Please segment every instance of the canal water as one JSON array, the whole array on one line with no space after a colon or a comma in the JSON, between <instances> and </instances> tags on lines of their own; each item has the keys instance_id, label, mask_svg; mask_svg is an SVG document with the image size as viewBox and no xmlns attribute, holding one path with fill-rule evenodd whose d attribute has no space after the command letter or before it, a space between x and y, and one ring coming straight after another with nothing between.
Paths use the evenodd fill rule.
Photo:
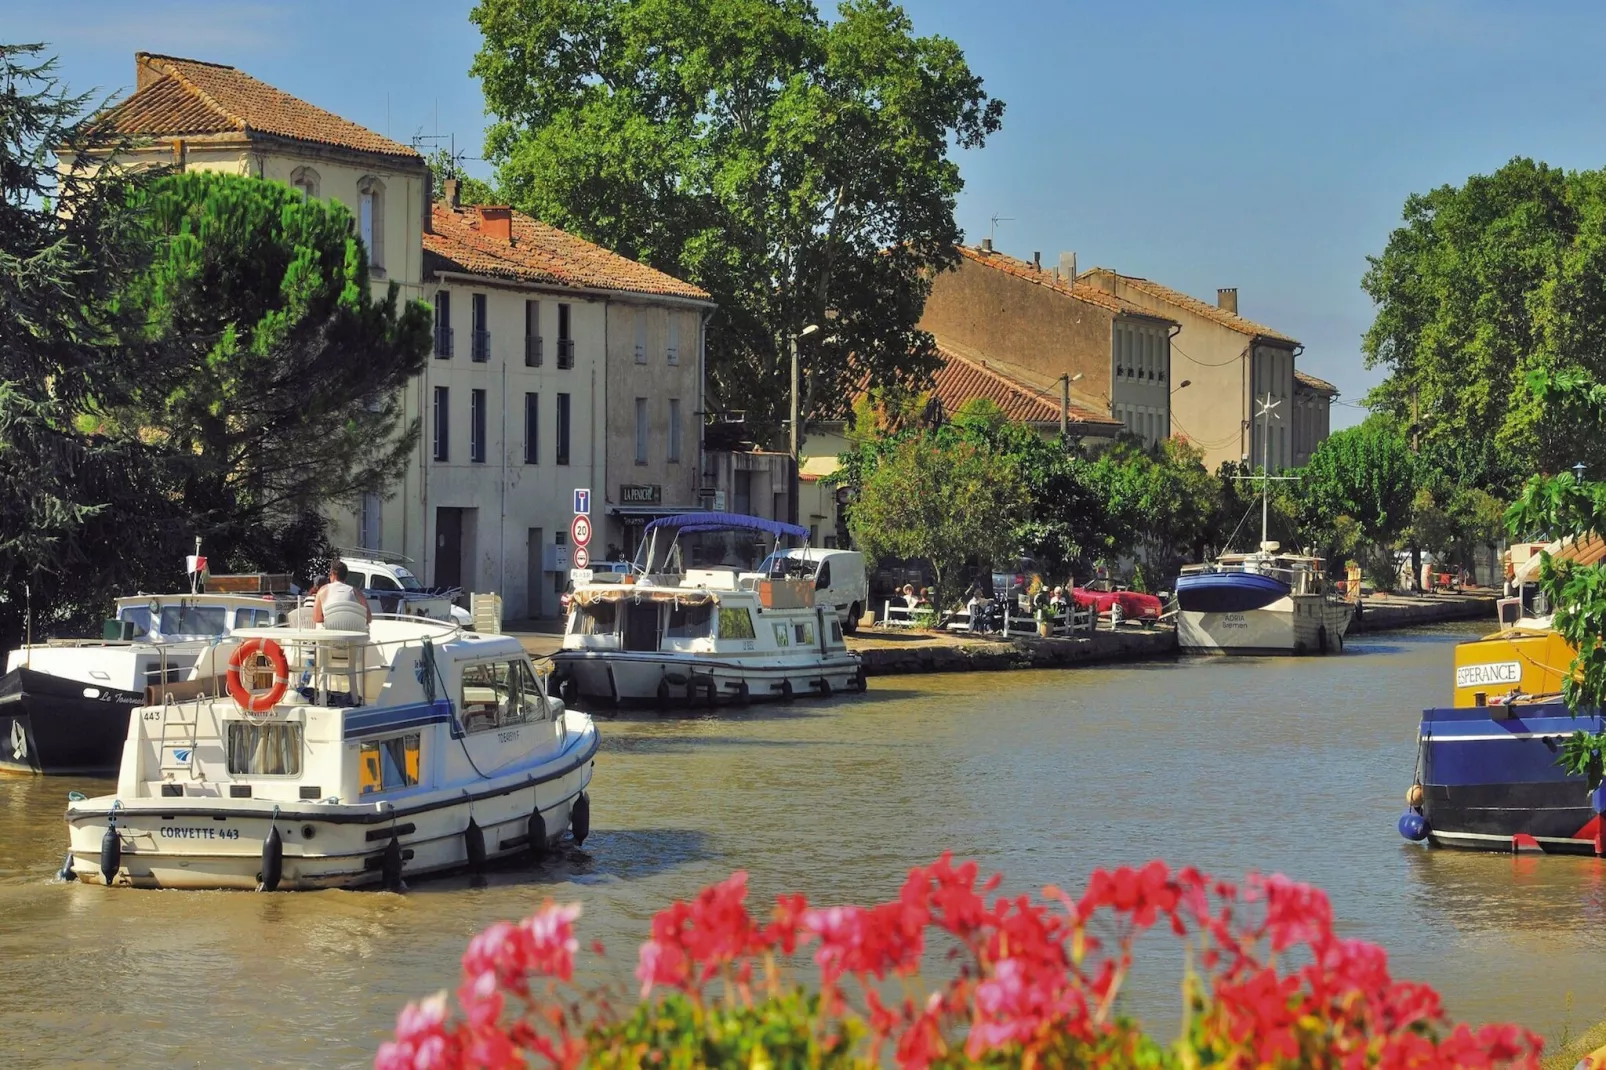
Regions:
<instances>
[{"instance_id":1,"label":"canal water","mask_svg":"<svg viewBox=\"0 0 1606 1070\"><path fill-rule=\"evenodd\" d=\"M893 896L905 870L950 849L1005 874L1007 890L1031 890L1051 882L1078 890L1092 867L1161 858L1223 875L1279 871L1328 890L1344 932L1388 947L1397 975L1434 983L1459 1019L1520 1021L1554 1039L1606 1017L1606 867L1594 860L1430 852L1404 844L1393 829L1412 773L1416 710L1448 700L1452 643L1469 633L1452 629L1357 637L1343 658L1202 660L1056 671L875 679L868 695L713 717L604 719L591 840L537 871L508 869L477 890L461 879L421 883L408 893L272 894L115 891L50 880L63 855L65 792L110 790L106 783L0 779L0 1024L8 1066L366 1066L404 1001L457 983L457 960L469 936L492 921L523 916L547 897L583 903L582 938L604 940L609 957L587 973L626 983L653 911L743 867L759 900L793 889L821 902L863 902ZM1176 1021L1175 947L1156 945L1128 1006L1167 1036Z\"/></svg>"}]
</instances>

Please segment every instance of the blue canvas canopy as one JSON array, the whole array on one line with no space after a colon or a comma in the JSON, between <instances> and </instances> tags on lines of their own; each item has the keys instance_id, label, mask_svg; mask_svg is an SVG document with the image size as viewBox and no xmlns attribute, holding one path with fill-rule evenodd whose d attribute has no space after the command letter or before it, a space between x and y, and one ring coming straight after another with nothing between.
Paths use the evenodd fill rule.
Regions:
<instances>
[{"instance_id":1,"label":"blue canvas canopy","mask_svg":"<svg viewBox=\"0 0 1606 1070\"><path fill-rule=\"evenodd\" d=\"M785 535L807 539L809 531L804 527L770 519L741 514L712 512L700 512L663 517L646 524L645 532L649 533L661 528L668 528L699 532L734 531L750 530L763 532L777 536Z\"/></svg>"}]
</instances>

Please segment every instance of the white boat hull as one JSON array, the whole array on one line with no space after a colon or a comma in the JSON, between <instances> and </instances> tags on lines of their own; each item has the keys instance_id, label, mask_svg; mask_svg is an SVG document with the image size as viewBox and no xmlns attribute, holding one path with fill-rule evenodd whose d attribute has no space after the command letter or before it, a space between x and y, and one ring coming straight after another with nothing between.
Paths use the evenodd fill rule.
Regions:
<instances>
[{"instance_id":1,"label":"white boat hull","mask_svg":"<svg viewBox=\"0 0 1606 1070\"><path fill-rule=\"evenodd\" d=\"M1179 646L1182 651L1196 653L1272 654L1313 654L1342 652L1345 635L1353 616L1351 607L1319 595L1290 595L1261 608L1239 612L1210 612L1180 611L1177 616Z\"/></svg>"},{"instance_id":2,"label":"white boat hull","mask_svg":"<svg viewBox=\"0 0 1606 1070\"><path fill-rule=\"evenodd\" d=\"M103 844L108 824L115 822L121 855L110 884L150 888L255 890L262 880L264 844L271 828L278 827L283 845L283 872L279 890L349 888L380 883L384 878L384 855L394 837L400 846L403 880L469 868L466 832L471 817L483 832L486 862L530 854L531 816L539 807L548 846L570 829L575 804L591 780L598 743L597 731L585 714L570 713L568 744L539 764L520 766L469 785L458 784L377 804L297 803L244 799L141 798L118 804L114 816L109 798L73 803L67 811L70 839L69 864L78 880L102 885Z\"/></svg>"},{"instance_id":3,"label":"white boat hull","mask_svg":"<svg viewBox=\"0 0 1606 1070\"><path fill-rule=\"evenodd\" d=\"M615 702L706 701L710 684L718 701L779 699L791 695L825 694L845 690L864 690L865 682L858 655L846 652L826 657L745 659L644 652L562 650L551 656L560 674L574 682L578 696Z\"/></svg>"}]
</instances>

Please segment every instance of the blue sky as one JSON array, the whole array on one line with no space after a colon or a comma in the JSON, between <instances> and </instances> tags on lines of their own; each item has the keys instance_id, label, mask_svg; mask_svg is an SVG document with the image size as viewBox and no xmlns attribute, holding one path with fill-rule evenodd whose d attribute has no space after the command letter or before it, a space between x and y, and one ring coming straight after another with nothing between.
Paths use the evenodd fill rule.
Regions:
<instances>
[{"instance_id":1,"label":"blue sky","mask_svg":"<svg viewBox=\"0 0 1606 1070\"><path fill-rule=\"evenodd\" d=\"M1597 48L1606 35L1606 5L1572 2L1518 5L1484 2L1039 3L1022 0L907 0L917 31L952 36L1007 109L1004 129L982 150L961 155L967 185L957 212L971 242L987 235L996 213L998 247L1024 257L1075 250L1080 262L1147 276L1209 300L1219 286L1238 286L1241 312L1305 342L1300 368L1335 382L1351 404L1381 377L1362 365L1358 342L1372 315L1359 285L1367 253L1380 252L1408 194L1496 168L1517 154L1573 169L1606 163L1606 70ZM396 0L375 4L80 0L53 6L5 0L4 39L49 41L73 87L114 92L132 85L132 52L143 49L231 63L277 86L402 141L418 134L456 134L458 147L477 156L485 117L477 84L465 73L479 43L464 2ZM1337 408L1336 425L1357 421L1362 409Z\"/></svg>"}]
</instances>

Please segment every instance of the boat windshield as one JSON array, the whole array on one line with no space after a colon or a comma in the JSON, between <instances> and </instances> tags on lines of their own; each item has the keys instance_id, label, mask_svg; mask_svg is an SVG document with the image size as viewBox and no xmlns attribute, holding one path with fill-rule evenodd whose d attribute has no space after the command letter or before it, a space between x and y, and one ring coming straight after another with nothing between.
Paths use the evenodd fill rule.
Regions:
<instances>
[{"instance_id":1,"label":"boat windshield","mask_svg":"<svg viewBox=\"0 0 1606 1070\"><path fill-rule=\"evenodd\" d=\"M188 636L209 637L225 635L228 631L228 608L223 606L203 606L179 603L159 606L154 627L150 606L123 606L118 609L117 620L134 623L135 635L148 635L153 631L162 636Z\"/></svg>"}]
</instances>

